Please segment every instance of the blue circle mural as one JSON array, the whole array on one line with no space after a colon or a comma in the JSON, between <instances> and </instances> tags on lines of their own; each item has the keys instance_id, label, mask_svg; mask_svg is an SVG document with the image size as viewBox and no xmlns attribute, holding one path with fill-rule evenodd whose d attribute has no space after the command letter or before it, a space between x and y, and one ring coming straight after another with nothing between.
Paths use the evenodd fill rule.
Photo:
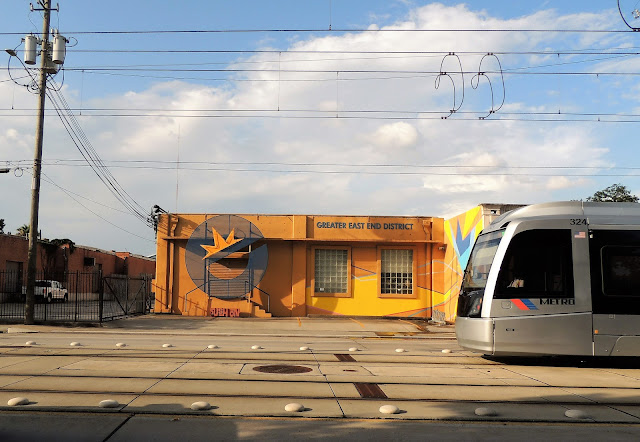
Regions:
<instances>
[{"instance_id":1,"label":"blue circle mural","mask_svg":"<svg viewBox=\"0 0 640 442\"><path fill-rule=\"evenodd\" d=\"M258 228L251 222L236 215L219 215L205 221L196 228L187 242L185 254L185 260L188 273L197 287L209 296L224 299L241 298L258 285L265 273L268 261L267 245L263 243L264 237Z\"/></svg>"}]
</instances>

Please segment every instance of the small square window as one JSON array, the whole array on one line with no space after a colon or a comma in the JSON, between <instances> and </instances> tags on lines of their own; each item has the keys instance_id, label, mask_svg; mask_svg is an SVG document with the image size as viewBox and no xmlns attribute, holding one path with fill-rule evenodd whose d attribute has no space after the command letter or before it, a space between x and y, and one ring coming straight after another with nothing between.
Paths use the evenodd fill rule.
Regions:
<instances>
[{"instance_id":1,"label":"small square window","mask_svg":"<svg viewBox=\"0 0 640 442\"><path fill-rule=\"evenodd\" d=\"M381 270L380 277L380 292L384 295L397 295L395 294L409 295L413 294L413 250L409 249L381 249L380 261Z\"/></svg>"},{"instance_id":2,"label":"small square window","mask_svg":"<svg viewBox=\"0 0 640 442\"><path fill-rule=\"evenodd\" d=\"M319 294L348 294L349 290L349 279L350 275L349 262L349 253L347 249L315 249L314 293Z\"/></svg>"}]
</instances>

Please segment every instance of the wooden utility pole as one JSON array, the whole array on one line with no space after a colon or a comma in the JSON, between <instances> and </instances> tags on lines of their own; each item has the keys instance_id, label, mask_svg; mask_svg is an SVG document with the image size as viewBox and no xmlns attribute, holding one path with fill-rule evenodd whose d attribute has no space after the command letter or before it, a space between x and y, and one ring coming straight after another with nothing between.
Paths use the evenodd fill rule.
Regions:
<instances>
[{"instance_id":1,"label":"wooden utility pole","mask_svg":"<svg viewBox=\"0 0 640 442\"><path fill-rule=\"evenodd\" d=\"M30 221L26 295L25 306L25 324L29 325L34 323L35 290L37 255L38 225L41 172L43 137L45 104L47 80L47 71L51 7L51 0L38 0L43 9L43 22L39 79L39 93L38 118L36 130L35 151L34 156L31 207L31 216Z\"/></svg>"}]
</instances>

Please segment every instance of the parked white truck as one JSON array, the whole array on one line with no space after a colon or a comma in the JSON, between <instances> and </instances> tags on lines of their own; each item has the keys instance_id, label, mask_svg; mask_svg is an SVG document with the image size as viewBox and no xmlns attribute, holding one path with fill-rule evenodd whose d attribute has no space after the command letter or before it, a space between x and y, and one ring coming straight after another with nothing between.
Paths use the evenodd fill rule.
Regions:
<instances>
[{"instance_id":1,"label":"parked white truck","mask_svg":"<svg viewBox=\"0 0 640 442\"><path fill-rule=\"evenodd\" d=\"M52 280L36 280L35 282L34 293L36 300L45 300L50 303L56 300L61 300L66 302L68 299L68 291L64 288L60 282ZM23 295L26 295L26 287L23 285L22 290Z\"/></svg>"}]
</instances>

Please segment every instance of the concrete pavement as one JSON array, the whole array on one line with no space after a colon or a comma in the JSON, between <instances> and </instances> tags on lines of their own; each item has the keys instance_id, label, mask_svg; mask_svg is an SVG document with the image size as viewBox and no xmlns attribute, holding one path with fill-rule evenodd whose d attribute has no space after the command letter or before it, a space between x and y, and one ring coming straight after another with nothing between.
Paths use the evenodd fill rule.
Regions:
<instances>
[{"instance_id":1,"label":"concrete pavement","mask_svg":"<svg viewBox=\"0 0 640 442\"><path fill-rule=\"evenodd\" d=\"M250 427L250 419L268 417L280 419L305 418L313 428L316 419L373 419L380 420L478 423L485 421L563 425L616 425L617 429L636 435L640 425L640 364L585 364L577 360L559 364L545 360L491 361L457 348L452 327L415 321L349 318L221 319L148 316L111 322L99 328L8 325L0 327L0 429L22 416L74 416L91 426L95 416L106 416L107 439L115 440L136 422L161 423L168 419L195 419L194 427L204 418L239 417ZM9 399L26 396L28 405L8 406ZM381 414L381 405L397 406L398 414ZM286 404L299 403L304 407L302 412L285 411ZM114 408L101 408L99 404L106 399L118 402ZM193 403L208 402L206 410L192 410Z\"/></svg>"}]
</instances>

